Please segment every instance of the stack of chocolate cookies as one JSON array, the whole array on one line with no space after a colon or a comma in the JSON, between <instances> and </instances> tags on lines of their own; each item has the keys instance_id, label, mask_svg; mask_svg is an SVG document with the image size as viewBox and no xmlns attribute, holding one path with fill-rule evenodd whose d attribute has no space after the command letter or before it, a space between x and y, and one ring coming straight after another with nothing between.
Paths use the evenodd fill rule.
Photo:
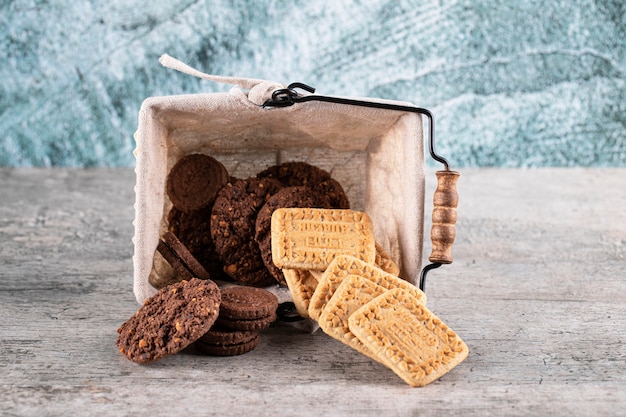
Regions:
<instances>
[{"instance_id":1,"label":"stack of chocolate cookies","mask_svg":"<svg viewBox=\"0 0 626 417\"><path fill-rule=\"evenodd\" d=\"M197 346L207 354L222 356L237 355L251 351L259 344L261 331L270 326L276 319L276 311L278 304L276 297L263 289L245 286L232 286L221 289L221 297L220 312L215 324L209 331L196 342Z\"/></svg>"},{"instance_id":2,"label":"stack of chocolate cookies","mask_svg":"<svg viewBox=\"0 0 626 417\"><path fill-rule=\"evenodd\" d=\"M119 327L118 332L117 346L120 352L133 362L147 364L169 355L177 353L194 343L204 353L217 356L229 356L247 353L258 346L260 339L260 332L270 326L275 321L278 301L274 295L264 289L242 286L233 286L220 289L212 280L193 278L175 283L161 289L142 306L132 317Z\"/></svg>"}]
</instances>

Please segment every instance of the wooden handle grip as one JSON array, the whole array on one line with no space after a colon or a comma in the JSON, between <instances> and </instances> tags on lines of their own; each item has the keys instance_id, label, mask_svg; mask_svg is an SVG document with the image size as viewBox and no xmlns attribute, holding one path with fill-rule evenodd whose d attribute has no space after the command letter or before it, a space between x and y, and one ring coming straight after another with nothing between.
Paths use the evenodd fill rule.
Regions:
<instances>
[{"instance_id":1,"label":"wooden handle grip","mask_svg":"<svg viewBox=\"0 0 626 417\"><path fill-rule=\"evenodd\" d=\"M458 195L456 188L456 184L460 174L454 171L438 171L436 174L438 181L438 185L434 195L434 206L432 216L432 227L431 231L432 251L429 258L430 262L437 263L448 264L452 263L452 247L456 234L455 226L457 217Z\"/></svg>"}]
</instances>

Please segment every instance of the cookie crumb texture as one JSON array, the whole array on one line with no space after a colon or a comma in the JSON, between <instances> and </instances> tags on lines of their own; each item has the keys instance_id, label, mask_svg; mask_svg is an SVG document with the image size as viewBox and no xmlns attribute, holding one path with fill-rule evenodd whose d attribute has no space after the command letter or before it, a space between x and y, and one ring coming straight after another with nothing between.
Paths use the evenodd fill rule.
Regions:
<instances>
[{"instance_id":1,"label":"cookie crumb texture","mask_svg":"<svg viewBox=\"0 0 626 417\"><path fill-rule=\"evenodd\" d=\"M135 314L118 329L117 346L120 352L133 362L144 364L150 363L165 356L179 352L207 332L218 317L221 297L219 288L213 281L194 279L173 284L164 288L145 302Z\"/></svg>"},{"instance_id":2,"label":"cookie crumb texture","mask_svg":"<svg viewBox=\"0 0 626 417\"><path fill-rule=\"evenodd\" d=\"M261 287L270 285L276 282L265 266L258 245L254 239L256 219L258 212L268 199L284 186L273 178L248 178L223 187L219 192L211 212L210 227L211 237L215 245L215 250L224 267L224 272L236 281L249 285Z\"/></svg>"}]
</instances>

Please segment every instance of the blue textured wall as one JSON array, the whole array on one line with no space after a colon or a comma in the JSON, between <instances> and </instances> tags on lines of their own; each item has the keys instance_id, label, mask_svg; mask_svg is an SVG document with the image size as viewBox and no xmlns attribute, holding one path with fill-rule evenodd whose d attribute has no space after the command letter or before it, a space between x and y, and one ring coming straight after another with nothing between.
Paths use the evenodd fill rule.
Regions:
<instances>
[{"instance_id":1,"label":"blue textured wall","mask_svg":"<svg viewBox=\"0 0 626 417\"><path fill-rule=\"evenodd\" d=\"M405 100L433 110L437 121L438 150L457 166L626 166L626 6L624 0L602 1L580 0L536 1L532 0L350 1L258 1L146 0L82 1L0 0L0 165L133 166L133 135L141 102L147 96L227 90L223 87L160 67L156 59L165 52L209 73L271 79L285 83L300 81L315 86L320 94L369 96Z\"/></svg>"}]
</instances>

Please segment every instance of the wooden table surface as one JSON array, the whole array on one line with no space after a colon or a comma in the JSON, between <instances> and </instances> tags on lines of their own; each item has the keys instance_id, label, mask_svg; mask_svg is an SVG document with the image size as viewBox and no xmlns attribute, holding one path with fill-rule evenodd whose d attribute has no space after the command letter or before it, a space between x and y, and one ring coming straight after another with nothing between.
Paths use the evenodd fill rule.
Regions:
<instances>
[{"instance_id":1,"label":"wooden table surface","mask_svg":"<svg viewBox=\"0 0 626 417\"><path fill-rule=\"evenodd\" d=\"M1 169L0 177L0 416L92 415L105 416L239 415L264 416L536 415L626 415L626 169L544 169L531 170L461 169L459 214L453 264L431 271L427 284L428 306L466 341L470 349L469 358L439 380L423 388L411 388L389 370L320 332L309 334L281 324L264 332L259 348L245 355L225 358L207 357L189 350L144 367L130 362L115 349L116 328L138 309L132 290L132 233L134 172L128 169ZM434 186L434 176L429 175L429 197Z\"/></svg>"}]
</instances>

